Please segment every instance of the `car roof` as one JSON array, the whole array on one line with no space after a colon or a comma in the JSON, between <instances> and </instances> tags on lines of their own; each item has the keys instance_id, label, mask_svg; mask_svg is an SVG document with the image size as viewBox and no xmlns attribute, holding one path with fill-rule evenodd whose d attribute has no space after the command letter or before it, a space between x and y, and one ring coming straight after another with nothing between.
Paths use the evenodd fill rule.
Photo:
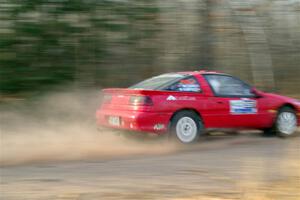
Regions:
<instances>
[{"instance_id":1,"label":"car roof","mask_svg":"<svg viewBox=\"0 0 300 200\"><path fill-rule=\"evenodd\" d=\"M205 70L202 70L198 71L189 71L175 72L179 74L190 75L197 75L201 74L199 75L209 74L213 74L228 75L226 74L221 72L213 71Z\"/></svg>"}]
</instances>

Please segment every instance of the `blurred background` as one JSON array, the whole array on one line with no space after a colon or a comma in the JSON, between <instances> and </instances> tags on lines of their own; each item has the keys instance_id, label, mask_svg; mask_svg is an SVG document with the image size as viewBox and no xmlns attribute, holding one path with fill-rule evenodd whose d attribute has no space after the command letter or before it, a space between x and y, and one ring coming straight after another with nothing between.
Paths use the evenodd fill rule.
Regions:
<instances>
[{"instance_id":1,"label":"blurred background","mask_svg":"<svg viewBox=\"0 0 300 200\"><path fill-rule=\"evenodd\" d=\"M80 88L125 87L151 76L166 72L188 70L198 70L202 69L223 71L238 76L261 89L293 96L299 95L300 78L300 0L146 0L1 0L0 7L0 100L9 97L26 97L50 91L64 85Z\"/></svg>"},{"instance_id":2,"label":"blurred background","mask_svg":"<svg viewBox=\"0 0 300 200\"><path fill-rule=\"evenodd\" d=\"M113 135L109 132L97 132L94 117L101 98L100 89L107 87L126 87L151 76L167 72L191 70L216 70L235 75L263 90L300 98L300 0L0 0L0 199L59 199L116 199L181 199L196 194L210 195L217 198L193 198L198 199L288 199L299 200L300 163L299 158L299 137L288 140L256 137L261 133L244 133L238 136L217 134L195 146L182 148L165 141L133 141L132 137L127 140ZM67 161L78 161L67 165L63 163ZM161 157L165 154L173 154L169 157ZM43 166L38 163L50 163ZM1 167L10 165L19 167Z\"/></svg>"}]
</instances>

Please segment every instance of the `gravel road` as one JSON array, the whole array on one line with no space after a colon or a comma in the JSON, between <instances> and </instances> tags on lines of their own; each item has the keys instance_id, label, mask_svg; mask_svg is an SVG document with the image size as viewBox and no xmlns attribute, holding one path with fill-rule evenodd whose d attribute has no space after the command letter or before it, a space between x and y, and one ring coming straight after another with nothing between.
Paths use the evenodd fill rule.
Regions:
<instances>
[{"instance_id":1,"label":"gravel road","mask_svg":"<svg viewBox=\"0 0 300 200\"><path fill-rule=\"evenodd\" d=\"M102 158L89 158L77 161L67 161L19 164L10 166L4 166L0 168L1 172L0 199L5 200L94 200L106 199L110 200L129 199L165 200L220 199L276 199L280 200L285 199L300 200L300 136L287 139L280 139L275 137L265 138L256 133L244 133L237 136L221 135L209 136L193 146L181 147L176 150L161 154L131 154ZM149 146L149 153L159 146Z\"/></svg>"}]
</instances>

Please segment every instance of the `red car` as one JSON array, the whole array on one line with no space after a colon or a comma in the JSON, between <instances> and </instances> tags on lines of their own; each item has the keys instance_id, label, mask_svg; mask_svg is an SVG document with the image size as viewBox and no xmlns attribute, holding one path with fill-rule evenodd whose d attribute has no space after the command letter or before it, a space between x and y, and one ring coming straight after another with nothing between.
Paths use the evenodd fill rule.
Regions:
<instances>
[{"instance_id":1,"label":"red car","mask_svg":"<svg viewBox=\"0 0 300 200\"><path fill-rule=\"evenodd\" d=\"M165 133L169 133L183 143L190 143L194 142L209 129L222 129L226 128L247 129L259 129L269 133L275 133L279 136L284 137L294 135L300 123L300 101L290 98L274 94L259 91L241 80L233 76L221 73L206 71L195 71L193 72L187 72L169 73L153 77L130 87L121 89L117 88L107 89L103 90L104 95L103 102L96 114L98 125L119 129L146 132L150 132L160 134Z\"/></svg>"}]
</instances>

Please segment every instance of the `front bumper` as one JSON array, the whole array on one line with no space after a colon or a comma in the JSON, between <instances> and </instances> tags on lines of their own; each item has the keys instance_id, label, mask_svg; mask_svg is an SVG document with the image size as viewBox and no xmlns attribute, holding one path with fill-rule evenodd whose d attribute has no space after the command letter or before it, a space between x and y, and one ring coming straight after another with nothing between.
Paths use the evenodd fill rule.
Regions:
<instances>
[{"instance_id":1,"label":"front bumper","mask_svg":"<svg viewBox=\"0 0 300 200\"><path fill-rule=\"evenodd\" d=\"M97 125L116 129L121 129L126 130L157 133L162 133L167 131L170 117L170 115L164 113L160 113L137 111L103 110L101 109L97 111L96 115L97 121ZM119 125L114 125L110 123L109 118L110 117L119 117L120 121Z\"/></svg>"}]
</instances>

